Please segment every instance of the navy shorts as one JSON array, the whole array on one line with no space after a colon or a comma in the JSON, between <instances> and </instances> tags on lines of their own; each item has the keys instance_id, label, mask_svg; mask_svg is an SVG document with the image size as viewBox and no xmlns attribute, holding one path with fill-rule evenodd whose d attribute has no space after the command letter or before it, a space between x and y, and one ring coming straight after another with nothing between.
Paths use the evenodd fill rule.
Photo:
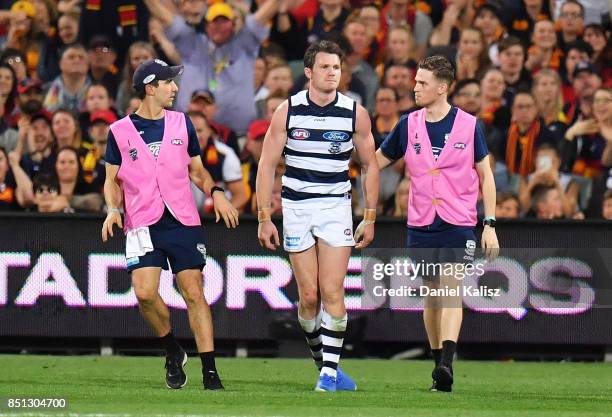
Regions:
<instances>
[{"instance_id":1,"label":"navy shorts","mask_svg":"<svg viewBox=\"0 0 612 417\"><path fill-rule=\"evenodd\" d=\"M173 217L171 213L166 209L161 219L153 225L149 226L150 235L154 250L138 258L132 258L128 260L128 272L145 267L160 267L165 270L171 269L174 274L187 269L196 269L203 270L206 263L206 251L204 234L201 226L185 226Z\"/></svg>"},{"instance_id":2,"label":"navy shorts","mask_svg":"<svg viewBox=\"0 0 612 417\"><path fill-rule=\"evenodd\" d=\"M415 254L423 257L425 261L436 263L466 263L473 262L476 248L476 238L474 227L458 226L446 223L437 216L433 225L429 227L421 227L417 228L409 227L407 235L407 247L410 249L435 249L431 251L415 251Z\"/></svg>"}]
</instances>

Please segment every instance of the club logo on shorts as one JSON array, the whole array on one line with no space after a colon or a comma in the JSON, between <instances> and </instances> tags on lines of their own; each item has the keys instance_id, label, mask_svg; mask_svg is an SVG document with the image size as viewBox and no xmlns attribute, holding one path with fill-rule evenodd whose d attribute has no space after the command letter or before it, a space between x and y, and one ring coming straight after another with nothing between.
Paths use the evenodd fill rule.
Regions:
<instances>
[{"instance_id":1,"label":"club logo on shorts","mask_svg":"<svg viewBox=\"0 0 612 417\"><path fill-rule=\"evenodd\" d=\"M306 139L310 137L310 133L308 130L304 129L294 129L292 133L292 138L297 140Z\"/></svg>"},{"instance_id":2,"label":"club logo on shorts","mask_svg":"<svg viewBox=\"0 0 612 417\"><path fill-rule=\"evenodd\" d=\"M415 152L417 155L420 154L421 150L421 144L419 143L414 143L413 145Z\"/></svg>"},{"instance_id":3,"label":"club logo on shorts","mask_svg":"<svg viewBox=\"0 0 612 417\"><path fill-rule=\"evenodd\" d=\"M347 133L339 131L329 131L327 132L326 132L322 135L325 140L337 142L342 142L347 141L349 140L349 136Z\"/></svg>"},{"instance_id":4,"label":"club logo on shorts","mask_svg":"<svg viewBox=\"0 0 612 417\"><path fill-rule=\"evenodd\" d=\"M466 254L463 258L464 260L473 262L474 260L475 255L476 243L475 241L471 239L466 241L466 245L465 254Z\"/></svg>"},{"instance_id":5,"label":"club logo on shorts","mask_svg":"<svg viewBox=\"0 0 612 417\"><path fill-rule=\"evenodd\" d=\"M138 156L137 154L137 150L134 148L133 148L129 150L129 155L132 160L133 161L137 160Z\"/></svg>"},{"instance_id":6,"label":"club logo on shorts","mask_svg":"<svg viewBox=\"0 0 612 417\"><path fill-rule=\"evenodd\" d=\"M464 149L466 148L466 144L464 143L458 142L453 145L454 148L459 149Z\"/></svg>"},{"instance_id":7,"label":"club logo on shorts","mask_svg":"<svg viewBox=\"0 0 612 417\"><path fill-rule=\"evenodd\" d=\"M184 142L180 139L174 139L170 142L174 145L182 145L183 143Z\"/></svg>"},{"instance_id":8,"label":"club logo on shorts","mask_svg":"<svg viewBox=\"0 0 612 417\"><path fill-rule=\"evenodd\" d=\"M331 154L336 154L340 153L341 149L341 147L339 143L331 143L328 150Z\"/></svg>"},{"instance_id":9,"label":"club logo on shorts","mask_svg":"<svg viewBox=\"0 0 612 417\"><path fill-rule=\"evenodd\" d=\"M348 228L344 230L344 235L347 236L351 236L352 234L352 230L349 228Z\"/></svg>"},{"instance_id":10,"label":"club logo on shorts","mask_svg":"<svg viewBox=\"0 0 612 417\"><path fill-rule=\"evenodd\" d=\"M196 248L202 255L205 260L206 260L206 248L204 244L202 243L198 243L196 246Z\"/></svg>"},{"instance_id":11,"label":"club logo on shorts","mask_svg":"<svg viewBox=\"0 0 612 417\"><path fill-rule=\"evenodd\" d=\"M297 236L285 236L285 246L288 248L293 248L298 247L300 238Z\"/></svg>"}]
</instances>

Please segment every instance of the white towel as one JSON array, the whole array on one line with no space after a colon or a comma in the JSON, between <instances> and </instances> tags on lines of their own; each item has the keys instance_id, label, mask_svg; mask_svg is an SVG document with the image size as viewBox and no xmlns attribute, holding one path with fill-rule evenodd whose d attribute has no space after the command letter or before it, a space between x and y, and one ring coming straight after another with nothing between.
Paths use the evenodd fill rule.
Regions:
<instances>
[{"instance_id":1,"label":"white towel","mask_svg":"<svg viewBox=\"0 0 612 417\"><path fill-rule=\"evenodd\" d=\"M148 252L152 252L154 250L150 235L149 228L147 227L141 227L136 229L131 230L127 233L126 240L126 258L128 259L142 256Z\"/></svg>"}]
</instances>

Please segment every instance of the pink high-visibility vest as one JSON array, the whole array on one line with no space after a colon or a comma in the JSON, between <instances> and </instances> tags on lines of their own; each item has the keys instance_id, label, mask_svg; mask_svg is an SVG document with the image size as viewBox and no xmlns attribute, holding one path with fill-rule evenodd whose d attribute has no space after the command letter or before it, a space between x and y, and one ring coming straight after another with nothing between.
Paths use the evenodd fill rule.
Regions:
<instances>
[{"instance_id":1,"label":"pink high-visibility vest","mask_svg":"<svg viewBox=\"0 0 612 417\"><path fill-rule=\"evenodd\" d=\"M474 136L476 124L476 118L458 108L453 127L437 161L434 158L425 120L426 110L422 109L410 114L408 118L408 141L404 158L411 183L408 200L408 226L429 226L434 220L436 213L446 222L459 226L475 226L477 221L476 207L479 187L479 178L474 161Z\"/></svg>"},{"instance_id":2,"label":"pink high-visibility vest","mask_svg":"<svg viewBox=\"0 0 612 417\"><path fill-rule=\"evenodd\" d=\"M153 155L128 116L117 121L110 126L121 154L122 161L117 176L120 182L124 197L125 221L124 229L125 233L133 229L154 224L162 217L166 205L176 219L186 226L202 225L190 187L189 166L191 158L188 153L188 137L184 113L165 110L164 132L157 160Z\"/></svg>"}]
</instances>

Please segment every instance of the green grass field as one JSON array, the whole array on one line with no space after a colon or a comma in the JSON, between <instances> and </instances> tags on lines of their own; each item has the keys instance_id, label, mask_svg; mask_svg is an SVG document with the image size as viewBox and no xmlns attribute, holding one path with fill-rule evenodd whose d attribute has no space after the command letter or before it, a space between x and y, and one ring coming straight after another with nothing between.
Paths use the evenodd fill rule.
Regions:
<instances>
[{"instance_id":1,"label":"green grass field","mask_svg":"<svg viewBox=\"0 0 612 417\"><path fill-rule=\"evenodd\" d=\"M316 377L314 365L309 360L267 359L219 359L218 367L226 388L226 392L209 392L202 389L200 363L199 358L191 358L187 365L188 385L181 390L168 390L164 384L163 358L119 357L78 357L3 355L0 359L0 397L63 397L69 401L68 409L60 412L45 410L19 412L0 407L0 416L73 416L106 417L131 416L363 416L471 416L533 416L612 416L612 364L484 362L459 361L455 364L456 384L453 394L429 393L431 362L424 361L344 360L343 367L357 380L359 392L317 393L312 391Z\"/></svg>"}]
</instances>

